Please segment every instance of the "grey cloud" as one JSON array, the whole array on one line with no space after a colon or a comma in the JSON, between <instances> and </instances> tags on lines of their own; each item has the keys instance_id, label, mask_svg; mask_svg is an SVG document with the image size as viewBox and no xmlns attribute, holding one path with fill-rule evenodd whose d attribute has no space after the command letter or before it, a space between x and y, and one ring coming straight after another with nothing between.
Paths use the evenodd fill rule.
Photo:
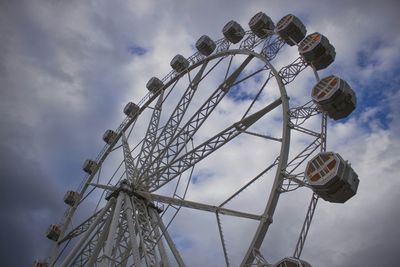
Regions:
<instances>
[{"instance_id":1,"label":"grey cloud","mask_svg":"<svg viewBox=\"0 0 400 267\"><path fill-rule=\"evenodd\" d=\"M347 60L361 51L374 53L370 38L376 38L395 51L398 36L391 31L391 25L398 25L398 1L307 1L303 2L283 1L186 1L145 1L134 1L129 4L100 2L88 4L77 1L52 3L44 1L33 4L27 1L3 1L0 5L0 66L1 94L0 167L2 175L2 208L4 212L0 218L1 229L8 229L1 232L1 240L10 240L1 246L4 256L5 266L27 266L36 257L45 257L50 244L42 235L48 224L58 220L64 208L62 198L64 191L77 185L82 177L80 167L85 157L93 157L102 145L101 135L106 128L115 128L122 118L121 104L131 100L125 97L142 89L138 82L153 75L160 75L158 63L162 62L168 69L171 53L182 53L191 49L188 41L195 40L204 33L216 39L222 37L221 30L225 23L231 19L237 19L245 28L250 17L261 9L276 20L290 12L302 17L310 28L331 34L330 38L336 42L338 50L337 69L339 73L345 72L352 79L358 79L361 70L353 74L354 62ZM400 199L395 193L392 198L385 198L385 203L373 203L369 206L352 207L357 215L372 210L374 215L360 223L355 216L343 217L343 229L337 236L346 237L355 222L359 223L354 239L357 247L347 253L340 249L330 250L334 243L324 242L321 238L336 240L319 221L332 225L334 218L321 206L304 252L304 257L317 266L390 266L395 260L399 237L398 227L399 219L395 205ZM277 244L270 250L266 245L264 253L274 259L293 249L292 245L281 240L295 236L300 225L292 226L293 220L301 221L301 215L288 209L288 213L278 214L273 228L283 228L272 233L267 241ZM129 46L133 44L146 50L145 54L131 56ZM399 114L397 100L392 102L392 114ZM394 122L389 128L398 134L399 124ZM138 67L152 73L132 72ZM157 49L166 50L165 55L154 54ZM361 185L376 183L363 179ZM396 62L387 56L382 62ZM393 134L391 142L400 142ZM176 37L186 42L176 43ZM396 156L395 151L384 151ZM182 50L175 52L175 46ZM394 174L396 169L388 169ZM337 207L334 212L342 212Z\"/></svg>"},{"instance_id":2,"label":"grey cloud","mask_svg":"<svg viewBox=\"0 0 400 267\"><path fill-rule=\"evenodd\" d=\"M62 215L64 207L62 204L62 195L60 189L44 170L36 159L29 158L25 151L29 149L29 141L24 139L18 138L8 138L9 144L0 146L1 195L1 200L0 207L2 210L0 217L0 222L2 229L1 234L2 245L1 245L3 265L8 266L29 266L35 257L42 257L42 253L47 253L50 244L46 240L44 235L47 227L50 223L57 222L56 218ZM4 139L6 135L1 134L1 138ZM20 130L28 130L21 127Z\"/></svg>"}]
</instances>

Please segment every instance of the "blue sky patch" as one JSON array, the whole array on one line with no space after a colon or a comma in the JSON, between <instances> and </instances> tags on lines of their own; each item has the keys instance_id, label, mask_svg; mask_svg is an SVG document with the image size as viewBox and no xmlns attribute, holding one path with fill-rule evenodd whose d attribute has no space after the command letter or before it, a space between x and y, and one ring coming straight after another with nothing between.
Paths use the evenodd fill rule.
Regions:
<instances>
[{"instance_id":1,"label":"blue sky patch","mask_svg":"<svg viewBox=\"0 0 400 267\"><path fill-rule=\"evenodd\" d=\"M147 53L149 51L146 48L136 45L133 44L128 47L128 50L130 54L135 55L141 56Z\"/></svg>"},{"instance_id":2,"label":"blue sky patch","mask_svg":"<svg viewBox=\"0 0 400 267\"><path fill-rule=\"evenodd\" d=\"M239 84L232 86L231 88L228 95L230 97L234 99L232 100L239 102L247 100L252 100L255 96L255 94L254 93L250 93L244 90L242 86Z\"/></svg>"},{"instance_id":3,"label":"blue sky patch","mask_svg":"<svg viewBox=\"0 0 400 267\"><path fill-rule=\"evenodd\" d=\"M379 122L380 126L384 129L388 129L390 123L392 119L390 115L392 113L390 105L390 100L391 96L395 94L399 89L396 85L400 83L400 68L397 68L378 77L371 78L371 82L366 86L358 82L352 82L351 86L356 93L357 97L357 106L355 110L352 115L359 117L363 115L363 113L372 108L378 108L376 112L372 118ZM344 122L349 119L346 118L342 120ZM369 125L364 125L367 127Z\"/></svg>"},{"instance_id":4,"label":"blue sky patch","mask_svg":"<svg viewBox=\"0 0 400 267\"><path fill-rule=\"evenodd\" d=\"M193 247L193 243L187 238L180 236L174 236L174 241L176 246L178 250L182 250L189 249Z\"/></svg>"},{"instance_id":5,"label":"blue sky patch","mask_svg":"<svg viewBox=\"0 0 400 267\"><path fill-rule=\"evenodd\" d=\"M371 65L374 66L378 64L378 61L369 55L369 54L366 50L362 50L357 53L357 65L362 68L365 68Z\"/></svg>"}]
</instances>

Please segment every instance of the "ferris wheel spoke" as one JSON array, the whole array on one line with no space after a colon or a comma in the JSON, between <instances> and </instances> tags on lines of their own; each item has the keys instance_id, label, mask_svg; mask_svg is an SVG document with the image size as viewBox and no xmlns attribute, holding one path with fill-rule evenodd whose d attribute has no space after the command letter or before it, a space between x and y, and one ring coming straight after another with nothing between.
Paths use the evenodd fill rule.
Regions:
<instances>
[{"instance_id":1,"label":"ferris wheel spoke","mask_svg":"<svg viewBox=\"0 0 400 267\"><path fill-rule=\"evenodd\" d=\"M159 169L161 164L164 162L168 163L175 159L193 136L212 112L218 104L228 92L232 85L236 80L240 74L248 64L254 57L253 55L249 55L235 71L228 77L224 81L217 89L196 112L183 127L175 135L160 153L154 161L153 164L153 173Z\"/></svg>"},{"instance_id":2,"label":"ferris wheel spoke","mask_svg":"<svg viewBox=\"0 0 400 267\"><path fill-rule=\"evenodd\" d=\"M113 191L117 189L117 187L108 185L98 184L92 183L90 183L88 184L96 188L105 189L103 190Z\"/></svg>"},{"instance_id":3,"label":"ferris wheel spoke","mask_svg":"<svg viewBox=\"0 0 400 267\"><path fill-rule=\"evenodd\" d=\"M201 203L197 202L180 199L174 198L169 197L147 192L141 191L136 191L135 193L144 198L148 199L152 201L160 202L165 204L169 204L193 209L205 211L216 213L217 212L220 214L250 219L256 220L260 220L262 216L239 211L237 211L232 209L228 209L216 206Z\"/></svg>"},{"instance_id":4,"label":"ferris wheel spoke","mask_svg":"<svg viewBox=\"0 0 400 267\"><path fill-rule=\"evenodd\" d=\"M257 133L249 131L243 131L243 133L244 133L255 136L265 139L279 142L282 142L282 138L278 138L268 135Z\"/></svg>"},{"instance_id":5,"label":"ferris wheel spoke","mask_svg":"<svg viewBox=\"0 0 400 267\"><path fill-rule=\"evenodd\" d=\"M132 156L130 148L126 137L124 133L122 133L122 141L124 157L125 169L125 173L128 180L133 183L135 182L136 172L137 172L135 167L134 164L134 160Z\"/></svg>"},{"instance_id":6,"label":"ferris wheel spoke","mask_svg":"<svg viewBox=\"0 0 400 267\"><path fill-rule=\"evenodd\" d=\"M220 207L224 206L226 204L236 197L248 187L264 175L275 166L278 164L278 160L280 159L276 158L274 162L248 182L222 203L218 206Z\"/></svg>"},{"instance_id":7,"label":"ferris wheel spoke","mask_svg":"<svg viewBox=\"0 0 400 267\"><path fill-rule=\"evenodd\" d=\"M158 171L149 174L149 177L154 177L151 185L153 190L156 190L176 177L224 145L240 134L269 112L273 110L281 104L282 100L279 98L267 106L255 113L235 123L218 134L211 138L174 161L170 163L166 162L163 162L163 168Z\"/></svg>"},{"instance_id":8,"label":"ferris wheel spoke","mask_svg":"<svg viewBox=\"0 0 400 267\"><path fill-rule=\"evenodd\" d=\"M261 68L255 71L241 79L232 84L232 86L234 86L247 80L263 71L265 71L269 70L269 69L268 65L266 65Z\"/></svg>"},{"instance_id":9,"label":"ferris wheel spoke","mask_svg":"<svg viewBox=\"0 0 400 267\"><path fill-rule=\"evenodd\" d=\"M308 65L301 57L300 57L290 64L281 68L278 72L278 74L281 78L284 85L285 85L291 82L296 78L298 74L304 70ZM244 117L247 115L271 78L274 77L274 73L271 70L267 79L262 86L243 116ZM301 112L307 112L308 117L307 118L316 114L316 105L312 106L306 106L309 104L314 102L310 101L305 105L304 110L297 110L297 114L294 109L292 115L297 115ZM276 44L272 42L272 45L266 45L264 48L265 53L269 48L274 49L274 53L278 53L283 44L280 44L281 41L279 37ZM266 64L266 68L269 69L269 68ZM275 49L274 46L278 46ZM268 60L272 60L272 58Z\"/></svg>"},{"instance_id":10,"label":"ferris wheel spoke","mask_svg":"<svg viewBox=\"0 0 400 267\"><path fill-rule=\"evenodd\" d=\"M261 87L254 98L249 106L243 115L242 119L243 118L247 116L247 115L250 111L254 105L255 103L258 99L262 92L265 88L271 78L274 77L272 71L270 71L266 80Z\"/></svg>"},{"instance_id":11,"label":"ferris wheel spoke","mask_svg":"<svg viewBox=\"0 0 400 267\"><path fill-rule=\"evenodd\" d=\"M230 57L229 61L228 66L225 72L224 80L227 80L228 75L231 67L232 66L232 62L234 57L234 55L230 55Z\"/></svg>"},{"instance_id":12,"label":"ferris wheel spoke","mask_svg":"<svg viewBox=\"0 0 400 267\"><path fill-rule=\"evenodd\" d=\"M176 132L189 105L194 95L197 90L198 85L202 78L204 78L203 74L209 61L206 61L201 68L194 78L190 83L181 99L158 137L154 143L148 157L146 161L150 164L154 159L165 147L171 139ZM139 175L149 168L145 165L144 167Z\"/></svg>"},{"instance_id":13,"label":"ferris wheel spoke","mask_svg":"<svg viewBox=\"0 0 400 267\"><path fill-rule=\"evenodd\" d=\"M145 166L146 163L151 154L151 150L155 145L156 141L156 137L159 125L160 117L161 117L162 105L164 98L164 90L162 90L159 96L156 104L154 108L145 136L143 140L142 146L137 158L137 161L134 169L138 169Z\"/></svg>"}]
</instances>

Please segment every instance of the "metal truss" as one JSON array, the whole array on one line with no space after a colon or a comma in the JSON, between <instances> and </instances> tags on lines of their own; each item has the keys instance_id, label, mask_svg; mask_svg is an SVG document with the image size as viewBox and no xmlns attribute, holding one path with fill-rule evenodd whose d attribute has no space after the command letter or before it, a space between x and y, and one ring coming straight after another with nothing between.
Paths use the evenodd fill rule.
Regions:
<instances>
[{"instance_id":1,"label":"metal truss","mask_svg":"<svg viewBox=\"0 0 400 267\"><path fill-rule=\"evenodd\" d=\"M135 170L146 168L146 164L148 161L149 157L151 157L152 149L155 145L157 137L157 133L159 126L160 117L161 115L162 105L164 98L164 91L162 91L159 96L149 123L147 131L143 140L142 147L137 158ZM133 173L132 179L134 175ZM129 152L130 155L130 149ZM125 154L125 149L124 152Z\"/></svg>"},{"instance_id":2,"label":"metal truss","mask_svg":"<svg viewBox=\"0 0 400 267\"><path fill-rule=\"evenodd\" d=\"M309 231L314 214L318 202L319 196L315 193L313 193L310 202L306 215L303 225L301 229L299 237L297 242L293 256L293 257L298 258L300 258L305 242L307 236ZM321 153L326 151L327 131L327 114L323 113L322 115L321 130L321 137L320 135L321 142L320 149Z\"/></svg>"},{"instance_id":3,"label":"metal truss","mask_svg":"<svg viewBox=\"0 0 400 267\"><path fill-rule=\"evenodd\" d=\"M228 92L230 88L242 71L253 58L251 54L245 60L229 77L225 79L217 89L195 113L189 120L164 147L163 151L158 152L157 158L154 161L155 169L165 168L172 160L176 158L197 131L219 103ZM154 178L158 179L156 175L149 184L157 184L157 181L154 181ZM163 146L160 139L159 146Z\"/></svg>"},{"instance_id":4,"label":"metal truss","mask_svg":"<svg viewBox=\"0 0 400 267\"><path fill-rule=\"evenodd\" d=\"M274 35L270 35L266 40L261 51L261 55L263 55L268 61L272 61L277 55L282 47L284 47L285 43L285 41L278 36Z\"/></svg>"},{"instance_id":5,"label":"metal truss","mask_svg":"<svg viewBox=\"0 0 400 267\"><path fill-rule=\"evenodd\" d=\"M176 177L197 163L230 141L248 128L267 113L271 111L281 104L281 99L278 99L266 107L234 124L184 155L170 163L169 163L157 173L152 173L148 176L158 177L155 183L151 186L156 190Z\"/></svg>"},{"instance_id":6,"label":"metal truss","mask_svg":"<svg viewBox=\"0 0 400 267\"><path fill-rule=\"evenodd\" d=\"M283 68L279 71L279 75L282 79L284 85L285 83L285 85L293 81L301 71L305 69L308 65L301 56L299 58L295 60L295 61Z\"/></svg>"},{"instance_id":7,"label":"metal truss","mask_svg":"<svg viewBox=\"0 0 400 267\"><path fill-rule=\"evenodd\" d=\"M169 266L169 264L163 238L167 232L164 226L160 226L158 216L158 210L153 204L143 197L135 197L127 181L111 196L106 207L98 212L98 216L90 220L91 224L79 233L83 235L82 236L64 259L60 266L139 266L144 263L147 266ZM168 234L167 244L171 246L171 239ZM78 235L70 234L68 238L72 239ZM175 247L174 248L173 255L179 255ZM178 257L177 262L182 263L181 256L175 256ZM78 230L76 230L70 233L74 233ZM82 229L81 225L78 229Z\"/></svg>"},{"instance_id":8,"label":"metal truss","mask_svg":"<svg viewBox=\"0 0 400 267\"><path fill-rule=\"evenodd\" d=\"M158 137L154 139L151 149L146 158L146 161L152 163L162 155L162 151L166 148L172 138L175 134L190 103L197 89L198 85L202 78L208 62L205 62L202 66L200 70L196 75L189 85L181 99ZM144 167L139 175L142 175L149 171L152 166L150 164ZM141 177L142 180L146 180L146 184L149 184L149 181L147 177Z\"/></svg>"},{"instance_id":9,"label":"metal truss","mask_svg":"<svg viewBox=\"0 0 400 267\"><path fill-rule=\"evenodd\" d=\"M271 267L272 265L267 262L267 261L258 249L254 249L253 252L254 257L255 259L253 264L251 264L251 266L264 267Z\"/></svg>"},{"instance_id":10,"label":"metal truss","mask_svg":"<svg viewBox=\"0 0 400 267\"><path fill-rule=\"evenodd\" d=\"M305 242L312 220L318 201L319 197L314 193L313 192L312 196L307 212L302 228L300 234L299 238L297 242L293 256L293 257L298 258L300 258Z\"/></svg>"},{"instance_id":11,"label":"metal truss","mask_svg":"<svg viewBox=\"0 0 400 267\"><path fill-rule=\"evenodd\" d=\"M138 104L140 109L136 114L125 118L116 130L117 138L110 144L106 144L96 158L99 167L91 174L86 176L78 189L81 197L89 195L92 191L85 195L89 186L106 191L106 205L72 230L66 233L67 228L75 211L80 203L68 209L64 217L62 235L56 245L72 244L66 255L60 256L63 251L55 253L52 259L53 266L60 261L62 266L186 266L167 229L177 213L182 207L215 214L223 254L226 266L231 266L221 216L231 216L256 221L259 225L240 266L270 266L260 253L259 249L270 224L280 194L294 190L302 186L307 186L302 173L297 170L311 154L319 148L325 149L326 135L326 115L320 132L304 127L304 123L310 118L321 113L311 101L302 106L290 109L285 86L293 81L308 65L301 57L278 71L270 63L283 49L285 42L279 37L272 33L262 40L248 30L242 41L232 49L232 44L225 38L216 41L215 53L206 57L198 52L187 58L189 65L187 69L180 72L173 70L161 79L165 85L156 92L149 92ZM186 191L192 177L194 166L230 142L242 133L280 143L281 147L280 153L273 162L218 206L201 203L185 199ZM220 103L233 87L262 72L267 71L266 81L260 89L241 119L197 146L192 145L198 131ZM272 169L276 171L274 183L266 208L262 214L253 214L233 209L229 209L224 206ZM93 179L110 153L116 150L115 146L120 140L123 153L126 179L121 179L117 185L93 183ZM230 60L224 79L204 102L197 105L191 116L186 115L200 83L223 60ZM275 137L252 131L250 127L280 105L283 111L283 137ZM128 129L132 130L140 114L147 108L154 108L138 154L134 157L130 148ZM179 81L185 77L189 78L189 83L166 121L161 123L164 102ZM314 138L310 145L292 159L288 160L290 130L298 131ZM252 108L271 78L276 78L280 92L280 98L254 112ZM314 194L295 252L295 258L300 256L309 228L318 198ZM244 71L255 58L265 63L262 68L243 77ZM176 209L174 216L166 226L164 223L162 205ZM177 189L183 174L191 170L183 196L179 196ZM157 193L171 183L176 181L175 190L171 197ZM233 68L232 61L235 55L246 55L245 59L237 67ZM193 70L197 71L192 79Z\"/></svg>"},{"instance_id":12,"label":"metal truss","mask_svg":"<svg viewBox=\"0 0 400 267\"><path fill-rule=\"evenodd\" d=\"M205 211L226 215L233 216L255 220L260 220L261 216L244 212L236 211L237 210L228 209L217 206L210 205L186 200L174 198L169 197L141 191L137 191L134 193L142 197L150 200L173 205Z\"/></svg>"},{"instance_id":13,"label":"metal truss","mask_svg":"<svg viewBox=\"0 0 400 267\"><path fill-rule=\"evenodd\" d=\"M259 38L251 31L247 31L246 33L247 35L241 43L239 49L249 50L253 50L253 48L263 42L264 40Z\"/></svg>"}]
</instances>

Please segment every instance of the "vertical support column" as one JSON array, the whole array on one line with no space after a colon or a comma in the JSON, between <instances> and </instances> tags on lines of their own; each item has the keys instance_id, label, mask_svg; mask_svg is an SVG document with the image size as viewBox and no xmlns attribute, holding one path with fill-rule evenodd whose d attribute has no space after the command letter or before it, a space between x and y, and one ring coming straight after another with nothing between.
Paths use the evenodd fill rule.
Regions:
<instances>
[{"instance_id":1,"label":"vertical support column","mask_svg":"<svg viewBox=\"0 0 400 267\"><path fill-rule=\"evenodd\" d=\"M109 228L112 218L112 216L109 216L106 221L103 227L102 232L100 236L93 252L90 259L89 260L86 265L86 267L89 267L94 266L95 262L96 263L98 255L99 255L100 251L103 246L107 236Z\"/></svg>"},{"instance_id":2,"label":"vertical support column","mask_svg":"<svg viewBox=\"0 0 400 267\"><path fill-rule=\"evenodd\" d=\"M96 219L90 226L89 228L82 237L77 243L66 257L63 262L63 263L59 266L64 267L70 266L70 262L74 259L76 255L81 249L84 244L85 244L95 228L96 228L106 213L114 203L116 199L111 199L107 204L103 211L102 211ZM110 215L111 217L111 212Z\"/></svg>"},{"instance_id":3,"label":"vertical support column","mask_svg":"<svg viewBox=\"0 0 400 267\"><path fill-rule=\"evenodd\" d=\"M114 239L120 216L120 214L122 203L125 193L121 191L118 196L116 205L115 207L113 216L108 234L108 236L105 244L104 253L102 261L102 265L105 266L110 266L110 262L112 249L113 247Z\"/></svg>"},{"instance_id":4,"label":"vertical support column","mask_svg":"<svg viewBox=\"0 0 400 267\"><path fill-rule=\"evenodd\" d=\"M153 231L150 217L147 210L147 204L142 200L132 197L132 201L135 207L135 219L137 226L140 240L140 244L147 266L154 266L157 262L157 255L155 251L156 244L156 240L154 240Z\"/></svg>"},{"instance_id":5,"label":"vertical support column","mask_svg":"<svg viewBox=\"0 0 400 267\"><path fill-rule=\"evenodd\" d=\"M135 266L142 266L142 263L140 257L138 244L137 242L135 228L133 219L134 213L134 209L133 209L131 201L128 195L125 195L125 213L127 220L128 224L128 228L130 236L130 240L132 248L132 250Z\"/></svg>"},{"instance_id":6,"label":"vertical support column","mask_svg":"<svg viewBox=\"0 0 400 267\"><path fill-rule=\"evenodd\" d=\"M158 239L157 245L160 255L161 261L161 265L162 267L166 267L169 266L168 258L166 252L163 242L158 223L157 214L158 214L156 210L153 208L149 208L149 214L152 220L153 227L156 237L157 241Z\"/></svg>"},{"instance_id":7,"label":"vertical support column","mask_svg":"<svg viewBox=\"0 0 400 267\"><path fill-rule=\"evenodd\" d=\"M162 220L159 215L160 214L156 214L157 219L159 226L166 241L179 267L185 267L185 265L181 256L167 230Z\"/></svg>"}]
</instances>

